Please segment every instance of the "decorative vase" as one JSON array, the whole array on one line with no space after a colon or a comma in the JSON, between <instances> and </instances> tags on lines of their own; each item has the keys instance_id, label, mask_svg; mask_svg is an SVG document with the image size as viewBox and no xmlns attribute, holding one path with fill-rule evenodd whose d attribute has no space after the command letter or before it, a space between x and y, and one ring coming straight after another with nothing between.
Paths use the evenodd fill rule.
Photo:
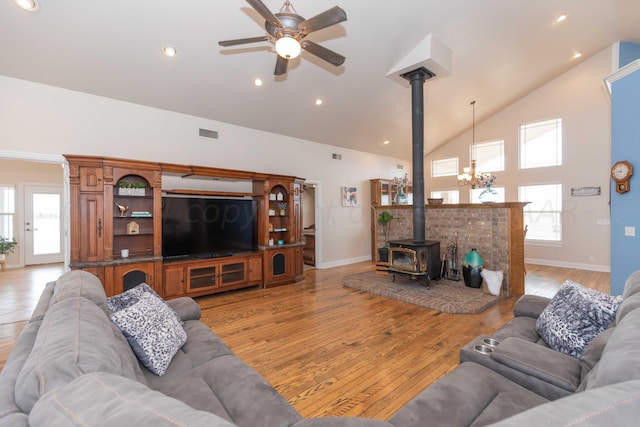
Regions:
<instances>
[{"instance_id":1,"label":"decorative vase","mask_svg":"<svg viewBox=\"0 0 640 427\"><path fill-rule=\"evenodd\" d=\"M479 198L479 200L483 203L492 203L496 202L499 193L490 186L488 186L480 193Z\"/></svg>"},{"instance_id":2,"label":"decorative vase","mask_svg":"<svg viewBox=\"0 0 640 427\"><path fill-rule=\"evenodd\" d=\"M384 247L382 248L378 248L378 254L379 262L383 263L387 263L389 262L388 255L388 247Z\"/></svg>"},{"instance_id":3,"label":"decorative vase","mask_svg":"<svg viewBox=\"0 0 640 427\"><path fill-rule=\"evenodd\" d=\"M473 249L465 255L462 269L464 282L467 287L476 288L480 288L483 280L481 274L483 266L483 259L474 247Z\"/></svg>"},{"instance_id":4,"label":"decorative vase","mask_svg":"<svg viewBox=\"0 0 640 427\"><path fill-rule=\"evenodd\" d=\"M401 185L398 192L395 197L395 201L394 199L396 205L406 205L408 204L408 200L406 195L403 190L403 188Z\"/></svg>"}]
</instances>

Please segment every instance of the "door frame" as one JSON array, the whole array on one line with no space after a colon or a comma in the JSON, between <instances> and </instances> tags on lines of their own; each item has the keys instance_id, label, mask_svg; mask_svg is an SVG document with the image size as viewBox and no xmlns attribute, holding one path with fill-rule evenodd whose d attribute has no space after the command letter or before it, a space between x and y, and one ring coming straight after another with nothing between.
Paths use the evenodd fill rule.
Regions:
<instances>
[{"instance_id":1,"label":"door frame","mask_svg":"<svg viewBox=\"0 0 640 427\"><path fill-rule=\"evenodd\" d=\"M65 157L62 155L15 151L9 150L0 150L0 159L7 160L18 160L35 162L60 164L64 169L62 187L63 185L63 250L65 271L69 270L70 257L69 234L70 221L69 200L69 177L68 164ZM15 188L18 193L16 200L16 223L24 224L24 214L23 210L24 204L24 191L22 183L18 183ZM24 246L19 244L19 264L15 267L24 267ZM20 241L24 241L24 226L17 228L16 237Z\"/></svg>"},{"instance_id":2,"label":"door frame","mask_svg":"<svg viewBox=\"0 0 640 427\"><path fill-rule=\"evenodd\" d=\"M22 209L22 241L24 242L23 249L23 265L30 265L56 263L63 262L65 254L65 242L64 244L65 229L64 210L65 202L64 187L62 183L56 184L20 183L20 185L23 202ZM31 200L31 194L60 194L60 237L60 250L59 254L36 255L31 256L29 252L33 250L33 240L28 237L26 232L28 211L27 207Z\"/></svg>"}]
</instances>

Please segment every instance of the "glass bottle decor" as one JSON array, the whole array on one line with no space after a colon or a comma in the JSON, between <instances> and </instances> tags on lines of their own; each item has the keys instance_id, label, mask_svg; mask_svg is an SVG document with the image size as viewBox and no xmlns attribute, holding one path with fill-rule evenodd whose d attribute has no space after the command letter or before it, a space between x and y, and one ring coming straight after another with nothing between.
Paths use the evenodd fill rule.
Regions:
<instances>
[{"instance_id":1,"label":"glass bottle decor","mask_svg":"<svg viewBox=\"0 0 640 427\"><path fill-rule=\"evenodd\" d=\"M480 288L483 280L480 274L483 268L483 259L474 247L464 257L462 269L464 282L467 287L476 288Z\"/></svg>"},{"instance_id":2,"label":"glass bottle decor","mask_svg":"<svg viewBox=\"0 0 640 427\"><path fill-rule=\"evenodd\" d=\"M406 205L408 204L408 200L406 194L404 193L403 186L399 186L399 189L397 194L396 195L394 200L396 205Z\"/></svg>"}]
</instances>

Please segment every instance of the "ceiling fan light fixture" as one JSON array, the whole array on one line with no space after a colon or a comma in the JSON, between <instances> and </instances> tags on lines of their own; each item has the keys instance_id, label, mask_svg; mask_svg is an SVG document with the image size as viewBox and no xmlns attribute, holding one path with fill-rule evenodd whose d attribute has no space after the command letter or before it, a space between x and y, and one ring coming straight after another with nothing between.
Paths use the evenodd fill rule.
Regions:
<instances>
[{"instance_id":1,"label":"ceiling fan light fixture","mask_svg":"<svg viewBox=\"0 0 640 427\"><path fill-rule=\"evenodd\" d=\"M275 46L276 52L282 57L286 59L291 59L295 58L299 56L301 52L301 46L299 42L294 38L290 36L284 36L276 41Z\"/></svg>"},{"instance_id":2,"label":"ceiling fan light fixture","mask_svg":"<svg viewBox=\"0 0 640 427\"><path fill-rule=\"evenodd\" d=\"M37 1L35 0L15 0L15 2L19 7L23 9L31 12L35 12L39 10L39 5Z\"/></svg>"},{"instance_id":3,"label":"ceiling fan light fixture","mask_svg":"<svg viewBox=\"0 0 640 427\"><path fill-rule=\"evenodd\" d=\"M165 56L171 58L176 56L177 54L177 49L173 46L167 45L162 48L162 51Z\"/></svg>"}]
</instances>

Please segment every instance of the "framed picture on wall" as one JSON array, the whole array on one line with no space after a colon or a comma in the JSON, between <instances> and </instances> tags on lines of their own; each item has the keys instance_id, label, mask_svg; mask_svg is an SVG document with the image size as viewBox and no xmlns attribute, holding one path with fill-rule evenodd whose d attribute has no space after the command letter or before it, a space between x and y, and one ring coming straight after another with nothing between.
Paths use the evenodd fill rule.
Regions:
<instances>
[{"instance_id":1,"label":"framed picture on wall","mask_svg":"<svg viewBox=\"0 0 640 427\"><path fill-rule=\"evenodd\" d=\"M343 186L342 189L342 206L346 206L349 207L358 205L358 198L357 187L353 186Z\"/></svg>"}]
</instances>

